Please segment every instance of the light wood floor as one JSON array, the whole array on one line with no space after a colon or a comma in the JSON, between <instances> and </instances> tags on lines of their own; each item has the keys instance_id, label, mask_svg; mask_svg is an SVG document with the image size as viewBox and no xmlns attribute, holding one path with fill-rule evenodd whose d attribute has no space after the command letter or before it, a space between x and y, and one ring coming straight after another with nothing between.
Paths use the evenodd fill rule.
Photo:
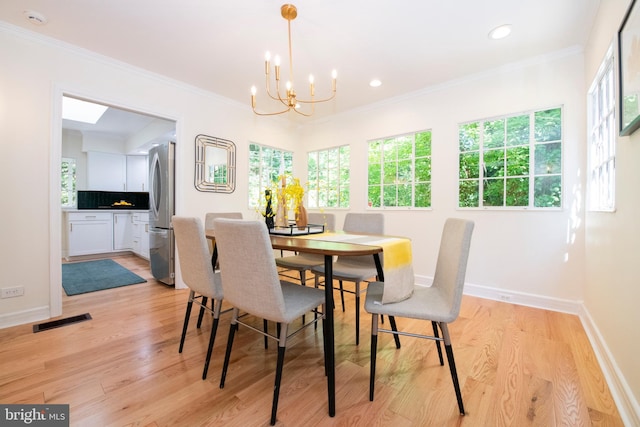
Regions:
<instances>
[{"instance_id":1,"label":"light wood floor","mask_svg":"<svg viewBox=\"0 0 640 427\"><path fill-rule=\"evenodd\" d=\"M286 356L277 425L284 426L589 426L623 426L622 422L581 324L575 316L464 296L460 317L450 328L467 416L459 416L448 367L439 365L434 342L402 337L402 348L396 351L391 335L380 335L375 402L368 401L370 317L363 310L360 347L354 344L353 298L348 298L346 314L336 308L337 416L328 417L325 376L323 371L321 330L310 329L293 339ZM148 283L64 298L64 317L89 312L92 320L34 334L30 324L0 330L0 403L70 403L71 426L268 426L276 358L274 342L265 351L262 337L244 328L237 334L225 388L218 388L229 323L229 314L222 316L207 381L200 380L211 323L207 316L200 331L195 328L195 309L182 355L177 351L188 291L177 291L152 280L144 260L126 255L115 260L147 279ZM409 324L398 319L401 329Z\"/></svg>"}]
</instances>

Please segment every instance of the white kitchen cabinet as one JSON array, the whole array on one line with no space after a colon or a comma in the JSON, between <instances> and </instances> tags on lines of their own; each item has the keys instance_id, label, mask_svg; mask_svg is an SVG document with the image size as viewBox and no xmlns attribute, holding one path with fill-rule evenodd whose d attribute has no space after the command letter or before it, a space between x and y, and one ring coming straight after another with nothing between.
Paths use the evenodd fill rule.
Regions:
<instances>
[{"instance_id":1,"label":"white kitchen cabinet","mask_svg":"<svg viewBox=\"0 0 640 427\"><path fill-rule=\"evenodd\" d=\"M113 246L112 250L116 251L127 250L131 250L133 247L133 213L113 213Z\"/></svg>"},{"instance_id":2,"label":"white kitchen cabinet","mask_svg":"<svg viewBox=\"0 0 640 427\"><path fill-rule=\"evenodd\" d=\"M149 259L149 216L148 212L140 213L133 213L133 252L144 258Z\"/></svg>"},{"instance_id":3,"label":"white kitchen cabinet","mask_svg":"<svg viewBox=\"0 0 640 427\"><path fill-rule=\"evenodd\" d=\"M148 165L148 156L136 156L130 155L126 157L126 191L144 192L148 191L148 178L149 174Z\"/></svg>"},{"instance_id":4,"label":"white kitchen cabinet","mask_svg":"<svg viewBox=\"0 0 640 427\"><path fill-rule=\"evenodd\" d=\"M87 154L87 182L88 190L101 191L126 191L126 156L122 154L89 151Z\"/></svg>"},{"instance_id":5,"label":"white kitchen cabinet","mask_svg":"<svg viewBox=\"0 0 640 427\"><path fill-rule=\"evenodd\" d=\"M71 212L67 214L67 228L68 256L74 256L110 252L113 250L113 218L111 213L91 213Z\"/></svg>"}]
</instances>

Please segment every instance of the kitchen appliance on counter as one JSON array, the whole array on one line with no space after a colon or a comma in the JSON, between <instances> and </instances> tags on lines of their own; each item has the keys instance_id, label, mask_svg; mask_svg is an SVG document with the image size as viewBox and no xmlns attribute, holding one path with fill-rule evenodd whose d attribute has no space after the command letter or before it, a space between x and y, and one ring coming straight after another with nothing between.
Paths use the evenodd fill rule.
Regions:
<instances>
[{"instance_id":1,"label":"kitchen appliance on counter","mask_svg":"<svg viewBox=\"0 0 640 427\"><path fill-rule=\"evenodd\" d=\"M151 272L157 280L168 285L175 285L174 254L174 236L171 221L174 214L175 158L175 142L166 142L149 150L149 173L149 251Z\"/></svg>"}]
</instances>

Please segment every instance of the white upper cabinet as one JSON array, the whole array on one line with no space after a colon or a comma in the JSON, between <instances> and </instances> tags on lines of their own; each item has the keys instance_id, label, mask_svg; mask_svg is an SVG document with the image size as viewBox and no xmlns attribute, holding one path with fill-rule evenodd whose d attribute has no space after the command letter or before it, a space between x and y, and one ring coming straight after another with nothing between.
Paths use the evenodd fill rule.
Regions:
<instances>
[{"instance_id":1,"label":"white upper cabinet","mask_svg":"<svg viewBox=\"0 0 640 427\"><path fill-rule=\"evenodd\" d=\"M148 156L133 156L131 155L126 157L126 191L144 192L148 191Z\"/></svg>"},{"instance_id":2,"label":"white upper cabinet","mask_svg":"<svg viewBox=\"0 0 640 427\"><path fill-rule=\"evenodd\" d=\"M126 176L127 168L126 155L93 151L87 152L87 185L89 190L98 191L126 191Z\"/></svg>"},{"instance_id":3,"label":"white upper cabinet","mask_svg":"<svg viewBox=\"0 0 640 427\"><path fill-rule=\"evenodd\" d=\"M97 191L134 191L139 192L148 191L148 165L147 156L139 155L133 155L129 156L121 154L90 151L87 154L87 184L88 190Z\"/></svg>"}]
</instances>

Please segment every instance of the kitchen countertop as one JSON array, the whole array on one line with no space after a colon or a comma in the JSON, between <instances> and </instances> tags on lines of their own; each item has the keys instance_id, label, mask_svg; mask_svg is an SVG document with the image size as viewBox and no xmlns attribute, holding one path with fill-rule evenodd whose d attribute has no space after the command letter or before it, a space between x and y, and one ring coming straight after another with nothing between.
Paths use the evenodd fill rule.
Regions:
<instances>
[{"instance_id":1,"label":"kitchen countertop","mask_svg":"<svg viewBox=\"0 0 640 427\"><path fill-rule=\"evenodd\" d=\"M76 208L64 209L61 211L64 213L73 213L80 212L78 213L100 212L119 213L123 212L144 213L150 212L148 209L137 209L134 207L131 208L128 207L124 208L110 208L88 209L74 209Z\"/></svg>"}]
</instances>

